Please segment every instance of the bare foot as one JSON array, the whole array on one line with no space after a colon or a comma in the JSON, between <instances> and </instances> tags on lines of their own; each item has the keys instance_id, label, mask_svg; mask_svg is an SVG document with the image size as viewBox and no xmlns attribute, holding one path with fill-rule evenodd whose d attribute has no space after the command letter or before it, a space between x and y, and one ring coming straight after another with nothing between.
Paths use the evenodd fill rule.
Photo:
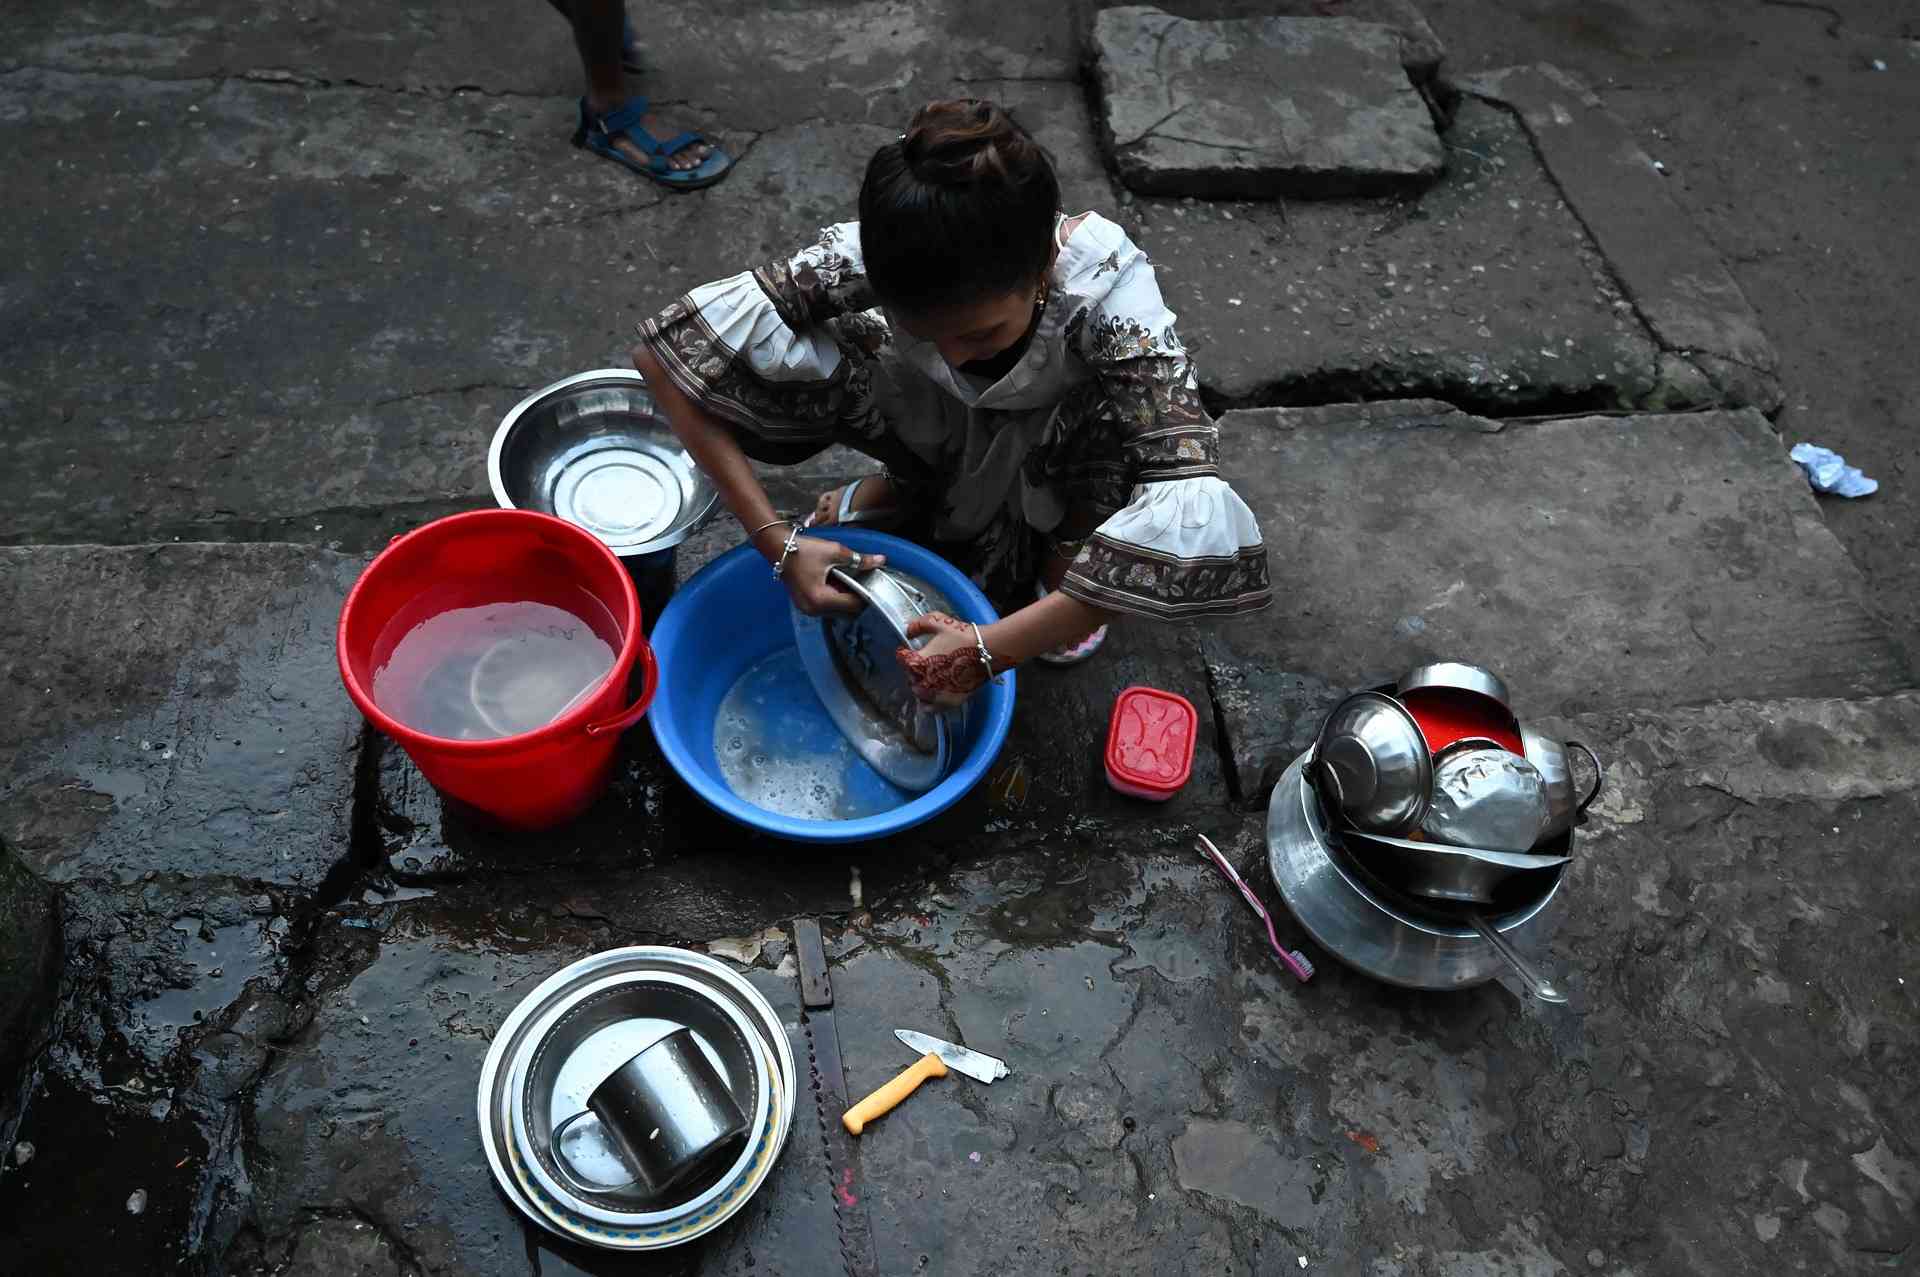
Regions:
<instances>
[{"instance_id":1,"label":"bare foot","mask_svg":"<svg viewBox=\"0 0 1920 1277\"><path fill-rule=\"evenodd\" d=\"M851 514L873 509L885 509L894 506L897 502L892 482L885 475L870 475L855 482L858 486L849 510ZM814 526L828 526L837 522L840 504L845 490L844 486L821 494L816 503L813 520Z\"/></svg>"}]
</instances>

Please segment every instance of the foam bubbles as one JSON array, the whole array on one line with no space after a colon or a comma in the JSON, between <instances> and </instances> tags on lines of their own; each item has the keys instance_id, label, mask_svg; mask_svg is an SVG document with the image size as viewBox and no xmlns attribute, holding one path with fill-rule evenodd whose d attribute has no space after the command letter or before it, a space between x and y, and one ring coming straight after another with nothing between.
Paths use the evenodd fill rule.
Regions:
<instances>
[{"instance_id":1,"label":"foam bubbles","mask_svg":"<svg viewBox=\"0 0 1920 1277\"><path fill-rule=\"evenodd\" d=\"M715 756L723 779L738 797L760 808L793 818L820 821L857 819L890 811L911 799L873 772L841 734L808 684L794 648L779 649L747 669L721 703L714 724Z\"/></svg>"}]
</instances>

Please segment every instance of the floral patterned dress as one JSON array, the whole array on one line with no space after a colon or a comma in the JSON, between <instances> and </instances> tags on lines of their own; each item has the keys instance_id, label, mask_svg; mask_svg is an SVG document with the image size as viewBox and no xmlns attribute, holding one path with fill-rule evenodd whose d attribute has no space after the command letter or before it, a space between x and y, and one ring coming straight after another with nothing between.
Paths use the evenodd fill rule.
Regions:
<instances>
[{"instance_id":1,"label":"floral patterned dress","mask_svg":"<svg viewBox=\"0 0 1920 1277\"><path fill-rule=\"evenodd\" d=\"M879 308L863 269L858 222L835 225L795 256L697 288L639 326L641 338L683 392L732 428L749 457L791 465L837 442L884 463L907 510L925 512L928 537L1006 608L1032 600L1043 552L1051 541L1074 556L1060 590L1095 607L1171 619L1239 614L1271 602L1266 552L1253 513L1218 474L1218 428L1202 408L1193 371L1146 257L1111 220L1091 214L1060 225L1058 252L1027 350L1008 373L992 381L950 367L931 343L915 341Z\"/></svg>"}]
</instances>

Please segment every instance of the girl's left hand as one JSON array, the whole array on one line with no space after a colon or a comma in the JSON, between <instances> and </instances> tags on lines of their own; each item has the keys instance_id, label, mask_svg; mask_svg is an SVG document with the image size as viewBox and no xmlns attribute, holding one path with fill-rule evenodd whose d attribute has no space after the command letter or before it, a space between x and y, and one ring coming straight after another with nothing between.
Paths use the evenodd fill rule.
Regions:
<instances>
[{"instance_id":1,"label":"girl's left hand","mask_svg":"<svg viewBox=\"0 0 1920 1277\"><path fill-rule=\"evenodd\" d=\"M896 655L908 676L914 694L921 702L945 708L957 706L988 681L988 673L980 660L972 625L938 611L913 619L906 629L909 638L930 637L918 650L902 645Z\"/></svg>"}]
</instances>

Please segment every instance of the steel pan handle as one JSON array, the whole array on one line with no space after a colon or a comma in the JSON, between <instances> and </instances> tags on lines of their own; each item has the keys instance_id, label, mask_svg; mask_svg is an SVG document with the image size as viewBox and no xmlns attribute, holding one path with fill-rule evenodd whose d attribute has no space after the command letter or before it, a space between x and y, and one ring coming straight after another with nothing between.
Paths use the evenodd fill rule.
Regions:
<instances>
[{"instance_id":1,"label":"steel pan handle","mask_svg":"<svg viewBox=\"0 0 1920 1277\"><path fill-rule=\"evenodd\" d=\"M1604 767L1596 753L1589 747L1581 742L1569 740L1565 743L1567 747L1577 749L1584 753L1593 766L1595 774L1592 788L1574 810L1574 823L1584 823L1586 811L1601 793L1604 785Z\"/></svg>"}]
</instances>

